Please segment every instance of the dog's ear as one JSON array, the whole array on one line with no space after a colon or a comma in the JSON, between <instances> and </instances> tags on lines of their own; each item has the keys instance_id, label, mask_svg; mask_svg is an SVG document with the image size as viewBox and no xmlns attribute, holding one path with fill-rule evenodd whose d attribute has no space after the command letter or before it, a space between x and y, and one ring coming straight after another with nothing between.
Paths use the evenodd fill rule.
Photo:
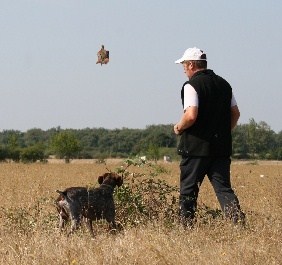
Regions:
<instances>
[{"instance_id":1,"label":"dog's ear","mask_svg":"<svg viewBox=\"0 0 282 265\"><path fill-rule=\"evenodd\" d=\"M99 176L98 179L98 183L101 185L103 183L104 179L104 174L103 176Z\"/></svg>"},{"instance_id":2,"label":"dog's ear","mask_svg":"<svg viewBox=\"0 0 282 265\"><path fill-rule=\"evenodd\" d=\"M123 177L119 176L117 176L117 186L120 187L123 183Z\"/></svg>"}]
</instances>

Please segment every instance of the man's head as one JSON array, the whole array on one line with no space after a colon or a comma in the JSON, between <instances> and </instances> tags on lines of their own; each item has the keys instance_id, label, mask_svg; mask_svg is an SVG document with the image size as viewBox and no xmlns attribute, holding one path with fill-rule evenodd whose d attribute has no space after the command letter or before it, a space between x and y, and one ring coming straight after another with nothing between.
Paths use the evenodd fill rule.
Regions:
<instances>
[{"instance_id":1,"label":"man's head","mask_svg":"<svg viewBox=\"0 0 282 265\"><path fill-rule=\"evenodd\" d=\"M205 53L201 50L195 47L194 48L190 48L185 51L183 55L179 60L175 61L175 63L180 64L180 63L183 65L185 74L190 78L192 77L194 73L200 70L206 69L207 67L207 57Z\"/></svg>"}]
</instances>

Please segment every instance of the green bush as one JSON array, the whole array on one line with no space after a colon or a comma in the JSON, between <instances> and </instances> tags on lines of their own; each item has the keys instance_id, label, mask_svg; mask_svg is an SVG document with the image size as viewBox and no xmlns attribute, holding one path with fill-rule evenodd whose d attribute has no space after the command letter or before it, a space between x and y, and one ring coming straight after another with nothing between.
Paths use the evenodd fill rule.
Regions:
<instances>
[{"instance_id":1,"label":"green bush","mask_svg":"<svg viewBox=\"0 0 282 265\"><path fill-rule=\"evenodd\" d=\"M20 157L21 149L17 147L15 148L8 148L7 151L7 158L13 160L14 162L18 162L20 161Z\"/></svg>"},{"instance_id":2,"label":"green bush","mask_svg":"<svg viewBox=\"0 0 282 265\"><path fill-rule=\"evenodd\" d=\"M44 161L48 158L46 156L44 153L45 147L41 144L35 144L37 145L30 146L22 149L20 153L20 157L21 161L25 163L29 162Z\"/></svg>"},{"instance_id":3,"label":"green bush","mask_svg":"<svg viewBox=\"0 0 282 265\"><path fill-rule=\"evenodd\" d=\"M8 156L8 152L7 149L0 146L0 161L5 161L6 160Z\"/></svg>"},{"instance_id":4,"label":"green bush","mask_svg":"<svg viewBox=\"0 0 282 265\"><path fill-rule=\"evenodd\" d=\"M178 204L176 196L178 188L174 186L171 186L163 180L157 177L161 173L168 173L164 168L158 165L152 164L145 161L136 159L132 160L125 160L125 166L117 169L117 173L124 175L124 184L120 188L115 190L115 199L117 216L117 220L125 226L132 226L140 224L145 224L150 221L157 220L169 224L173 223L176 219L178 214ZM148 172L146 173L132 173L128 171L128 167L142 167L142 172Z\"/></svg>"}]
</instances>

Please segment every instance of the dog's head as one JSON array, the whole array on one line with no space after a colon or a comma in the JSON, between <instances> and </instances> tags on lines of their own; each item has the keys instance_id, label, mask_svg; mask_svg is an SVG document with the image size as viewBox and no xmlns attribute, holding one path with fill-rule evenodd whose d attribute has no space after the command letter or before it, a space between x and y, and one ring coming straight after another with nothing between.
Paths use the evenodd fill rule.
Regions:
<instances>
[{"instance_id":1,"label":"dog's head","mask_svg":"<svg viewBox=\"0 0 282 265\"><path fill-rule=\"evenodd\" d=\"M98 182L100 185L103 184L109 185L113 187L117 186L120 187L123 183L123 177L120 176L116 173L110 172L108 172L104 174L103 175L98 177Z\"/></svg>"}]
</instances>

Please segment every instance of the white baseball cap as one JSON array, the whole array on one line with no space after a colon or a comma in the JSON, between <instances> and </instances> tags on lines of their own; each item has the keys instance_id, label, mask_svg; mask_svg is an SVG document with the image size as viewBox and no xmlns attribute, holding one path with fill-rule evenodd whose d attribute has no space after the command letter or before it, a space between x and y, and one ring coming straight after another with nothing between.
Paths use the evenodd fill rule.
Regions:
<instances>
[{"instance_id":1,"label":"white baseball cap","mask_svg":"<svg viewBox=\"0 0 282 265\"><path fill-rule=\"evenodd\" d=\"M201 50L199 48L193 47L195 48L189 48L184 52L183 57L178 60L174 62L177 64L179 64L185 62L183 61L194 60L207 60L206 54Z\"/></svg>"}]
</instances>

